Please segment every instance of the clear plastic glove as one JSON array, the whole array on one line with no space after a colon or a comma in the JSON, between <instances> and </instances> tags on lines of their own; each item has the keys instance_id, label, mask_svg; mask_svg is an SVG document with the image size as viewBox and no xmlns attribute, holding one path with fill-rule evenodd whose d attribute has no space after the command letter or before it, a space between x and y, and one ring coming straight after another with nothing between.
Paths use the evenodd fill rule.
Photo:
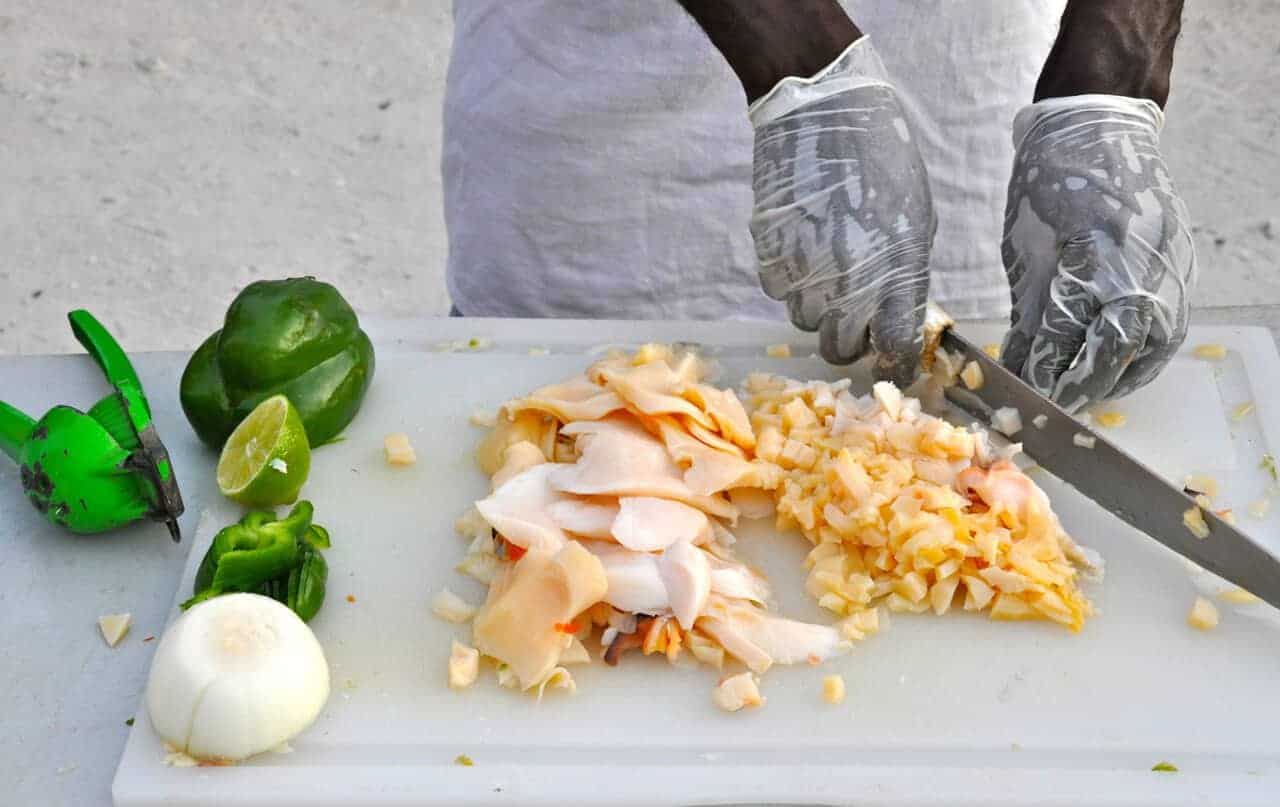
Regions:
<instances>
[{"instance_id":1,"label":"clear plastic glove","mask_svg":"<svg viewBox=\"0 0 1280 807\"><path fill-rule=\"evenodd\" d=\"M831 363L849 363L869 350L876 354L876 375L906 385L915 378L922 344L921 328L929 283L928 264L936 223L926 171L900 102L870 41L862 36L829 67L810 79L786 78L750 107L750 116L755 129L752 232L756 246L763 289L772 298L787 301L791 321L805 331L820 331L822 356Z\"/></svg>"},{"instance_id":2,"label":"clear plastic glove","mask_svg":"<svg viewBox=\"0 0 1280 807\"><path fill-rule=\"evenodd\" d=\"M1174 188L1158 145L1163 112L1152 101L1109 95L1085 95L1045 100L1024 108L1014 121L1015 160L1008 194L1002 252L1013 300L1012 324L1001 355L1004 365L1071 412L1093 402L1122 396L1150 382L1170 360L1185 337L1196 263L1186 207Z\"/></svg>"}]
</instances>

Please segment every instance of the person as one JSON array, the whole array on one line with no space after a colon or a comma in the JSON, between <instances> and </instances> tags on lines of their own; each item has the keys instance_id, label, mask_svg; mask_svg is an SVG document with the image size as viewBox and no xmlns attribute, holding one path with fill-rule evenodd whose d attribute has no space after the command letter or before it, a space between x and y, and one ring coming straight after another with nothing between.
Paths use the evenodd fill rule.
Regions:
<instances>
[{"instance_id":1,"label":"person","mask_svg":"<svg viewBox=\"0 0 1280 807\"><path fill-rule=\"evenodd\" d=\"M931 298L960 318L1011 317L1001 361L1069 410L1132 392L1158 375L1185 337L1196 264L1186 207L1174 187L1158 145L1183 0L732 0L525 0L454 0L455 40L447 77L442 164L449 245L448 290L464 315L659 318L788 318L801 329L819 332L823 358L841 364L873 353L876 375L907 384L918 370L924 305Z\"/></svg>"}]
</instances>

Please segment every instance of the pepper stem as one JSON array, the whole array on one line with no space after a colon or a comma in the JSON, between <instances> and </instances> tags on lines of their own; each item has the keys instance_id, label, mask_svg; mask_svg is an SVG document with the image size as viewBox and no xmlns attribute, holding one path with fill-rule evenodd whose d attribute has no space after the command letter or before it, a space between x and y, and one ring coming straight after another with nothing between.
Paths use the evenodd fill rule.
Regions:
<instances>
[{"instance_id":1,"label":"pepper stem","mask_svg":"<svg viewBox=\"0 0 1280 807\"><path fill-rule=\"evenodd\" d=\"M19 455L22 445L28 440L35 425L35 421L28 416L0 400L0 449L15 462L19 462Z\"/></svg>"}]
</instances>

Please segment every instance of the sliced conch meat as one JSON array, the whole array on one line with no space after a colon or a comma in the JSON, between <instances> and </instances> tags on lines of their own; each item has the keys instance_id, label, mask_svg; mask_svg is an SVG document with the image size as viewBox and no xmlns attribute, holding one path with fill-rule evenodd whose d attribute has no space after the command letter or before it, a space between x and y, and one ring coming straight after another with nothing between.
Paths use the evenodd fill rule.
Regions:
<instances>
[{"instance_id":1,"label":"sliced conch meat","mask_svg":"<svg viewBox=\"0 0 1280 807\"><path fill-rule=\"evenodd\" d=\"M715 423L720 433L731 442L746 449L755 448L755 436L749 419L741 402L732 389L721 389L705 384L696 384L686 387L683 396L705 410Z\"/></svg>"},{"instance_id":2,"label":"sliced conch meat","mask_svg":"<svg viewBox=\"0 0 1280 807\"><path fill-rule=\"evenodd\" d=\"M772 615L746 602L718 601L711 604L706 614L698 620L698 627L720 643L725 649L758 674L773 664L816 663L848 650L848 645L835 628L787 619Z\"/></svg>"},{"instance_id":3,"label":"sliced conch meat","mask_svg":"<svg viewBox=\"0 0 1280 807\"><path fill-rule=\"evenodd\" d=\"M705 543L712 538L712 530L708 518L704 512L682 502L652 497L622 497L618 500L619 508L611 529L612 537L626 548L638 551L663 551L674 544L684 542L695 544Z\"/></svg>"},{"instance_id":4,"label":"sliced conch meat","mask_svg":"<svg viewBox=\"0 0 1280 807\"><path fill-rule=\"evenodd\" d=\"M715 422L712 417L692 403L679 395L689 385L687 380L661 360L643 365L622 367L604 366L598 370L598 377L604 384L638 412L651 416L667 414L681 414L707 428L715 428Z\"/></svg>"},{"instance_id":5,"label":"sliced conch meat","mask_svg":"<svg viewBox=\"0 0 1280 807\"><path fill-rule=\"evenodd\" d=\"M486 522L509 542L526 550L535 549L551 552L559 550L569 538L551 517L549 509L552 504L569 498L553 489L549 482L558 469L565 467L552 463L543 463L530 468L512 478L487 497L476 502L475 506Z\"/></svg>"},{"instance_id":6,"label":"sliced conch meat","mask_svg":"<svg viewBox=\"0 0 1280 807\"><path fill-rule=\"evenodd\" d=\"M491 489L496 490L511 479L536 465L546 463L547 459L539 446L529 441L520 441L507 447L504 453L504 463L493 476L491 482Z\"/></svg>"},{"instance_id":7,"label":"sliced conch meat","mask_svg":"<svg viewBox=\"0 0 1280 807\"><path fill-rule=\"evenodd\" d=\"M689 630L693 628L695 620L704 609L711 591L711 567L706 553L687 542L679 542L669 547L659 558L659 570L668 595L671 611L682 628Z\"/></svg>"},{"instance_id":8,"label":"sliced conch meat","mask_svg":"<svg viewBox=\"0 0 1280 807\"><path fill-rule=\"evenodd\" d=\"M607 581L599 560L579 543L569 541L556 553L535 549L528 552L493 584L486 601L475 617L473 627L474 644L480 652L509 665L524 690L541 683L558 663L561 655L571 643L563 629L574 617L601 600L607 588Z\"/></svg>"},{"instance_id":9,"label":"sliced conch meat","mask_svg":"<svg viewBox=\"0 0 1280 807\"><path fill-rule=\"evenodd\" d=\"M503 410L510 418L529 410L547 413L564 423L582 420L597 420L624 408L625 404L617 394L591 381L584 374L560 383L540 388L528 396L510 401L503 405Z\"/></svg>"},{"instance_id":10,"label":"sliced conch meat","mask_svg":"<svg viewBox=\"0 0 1280 807\"><path fill-rule=\"evenodd\" d=\"M560 465L550 478L552 486L562 492L585 496L650 496L681 501L714 516L736 521L737 510L723 497L696 494L687 485L679 468L668 455L665 447L631 419L611 418L595 423L573 423L562 429L563 433L577 435L581 457L573 465Z\"/></svg>"},{"instance_id":11,"label":"sliced conch meat","mask_svg":"<svg viewBox=\"0 0 1280 807\"><path fill-rule=\"evenodd\" d=\"M549 505L548 512L553 522L563 530L576 536L606 540L613 540L612 531L614 522L618 516L619 506L616 500L602 499L596 500L566 497Z\"/></svg>"}]
</instances>

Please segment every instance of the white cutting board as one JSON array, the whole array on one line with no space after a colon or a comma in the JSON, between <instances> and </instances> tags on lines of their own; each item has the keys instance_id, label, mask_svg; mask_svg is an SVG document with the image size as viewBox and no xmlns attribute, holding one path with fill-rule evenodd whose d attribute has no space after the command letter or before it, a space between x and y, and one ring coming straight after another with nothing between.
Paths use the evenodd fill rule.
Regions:
<instances>
[{"instance_id":1,"label":"white cutting board","mask_svg":"<svg viewBox=\"0 0 1280 807\"><path fill-rule=\"evenodd\" d=\"M271 805L492 804L598 805L772 803L935 805L1222 804L1275 804L1280 788L1280 629L1269 606L1221 606L1222 624L1210 634L1191 630L1184 619L1198 588L1213 589L1216 582L1042 472L1041 479L1069 532L1108 561L1105 581L1088 589L1100 612L1078 636L1048 623L995 623L973 615L893 615L889 629L822 668L774 668L763 679L766 707L738 714L719 713L709 702L715 671L671 666L655 656L575 668L576 696L549 694L543 703L496 686L490 675L468 693L452 693L444 682L450 640L470 632L431 616L428 601L444 585L478 603L484 588L452 570L465 548L451 524L487 487L470 454L483 432L467 424L468 414L581 370L603 343L685 339L708 345L735 386L747 370L771 370L802 378L839 377L800 344L793 359L765 359L763 345L798 337L784 326L735 324L519 323L468 320L432 324L426 338L492 337L492 347L471 352L395 352L397 342L383 341L374 386L345 441L316 451L305 495L333 536L328 601L312 624L330 663L334 691L319 720L286 755L268 754L232 768L169 768L142 703L112 788L116 805ZM1192 471L1212 472L1223 483L1222 501L1241 510L1268 487L1257 461L1280 444L1280 359L1263 329L1195 328L1187 349L1157 383L1115 407L1130 419L1111 436L1175 480ZM805 540L758 523L739 531L741 554L767 571L786 615L824 620L800 589ZM183 599L214 529L239 517L235 507L202 490L198 498L217 503L197 535L177 597ZM418 450L417 466L393 470L382 461L382 437L405 430ZM1241 527L1278 552L1277 515L1259 522L1240 512ZM840 707L822 702L821 678L831 672L844 675L849 695ZM1230 346L1228 359L1212 364L1190 358L1189 347L1208 340ZM1239 423L1229 422L1227 410L1254 399L1257 411ZM1176 775L1149 771L1161 759L1181 767ZM978 341L995 341L995 331L969 330ZM543 345L553 354L530 357L529 347ZM473 758L473 768L454 764L459 753ZM211 486L211 473L184 475Z\"/></svg>"}]
</instances>

